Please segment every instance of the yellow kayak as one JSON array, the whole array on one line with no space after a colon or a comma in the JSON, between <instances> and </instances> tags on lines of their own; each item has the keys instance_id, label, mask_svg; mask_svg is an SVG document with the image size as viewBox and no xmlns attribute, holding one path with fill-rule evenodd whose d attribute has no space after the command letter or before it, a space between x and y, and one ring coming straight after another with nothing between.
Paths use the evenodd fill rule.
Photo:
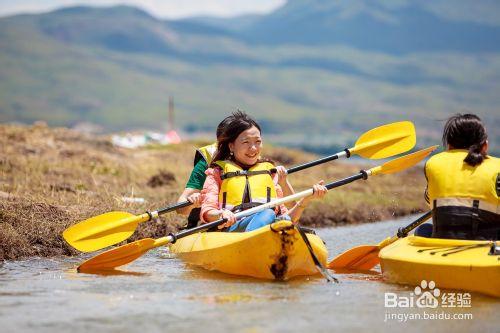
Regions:
<instances>
[{"instance_id":1,"label":"yellow kayak","mask_svg":"<svg viewBox=\"0 0 500 333\"><path fill-rule=\"evenodd\" d=\"M392 244L380 250L379 257L383 276L389 282L414 285L420 285L422 280L433 281L439 289L453 289L478 292L493 296L500 297L500 255L491 253L492 242L427 238L414 236L410 236L398 240Z\"/></svg>"},{"instance_id":2,"label":"yellow kayak","mask_svg":"<svg viewBox=\"0 0 500 333\"><path fill-rule=\"evenodd\" d=\"M297 276L304 276L318 274L317 270L305 243L298 231L290 221L279 221L270 225L248 232L208 232L194 234L180 239L170 247L170 251L187 263L208 269L236 275L250 276L255 278L285 280ZM325 266L328 254L326 247L321 239L312 233L306 235L319 261Z\"/></svg>"}]
</instances>

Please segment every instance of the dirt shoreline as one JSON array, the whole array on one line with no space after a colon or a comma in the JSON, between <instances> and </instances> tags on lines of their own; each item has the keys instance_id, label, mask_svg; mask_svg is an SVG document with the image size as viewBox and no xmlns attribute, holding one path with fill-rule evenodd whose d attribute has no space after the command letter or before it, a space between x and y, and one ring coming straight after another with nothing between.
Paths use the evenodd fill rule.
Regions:
<instances>
[{"instance_id":1,"label":"dirt shoreline","mask_svg":"<svg viewBox=\"0 0 500 333\"><path fill-rule=\"evenodd\" d=\"M204 143L193 142L161 147L149 147L132 150L114 147L108 137L92 137L64 128L50 128L43 124L29 126L0 125L0 259L14 260L34 256L74 255L78 253L64 242L61 233L70 225L99 214L115 210L138 214L174 203L184 187L192 167L194 148ZM395 175L374 177L366 181L359 181L331 191L323 201L315 201L306 210L300 222L304 225L319 227L353 223L370 222L422 212L427 209L423 197L425 181L421 167L417 167ZM332 181L357 173L364 166L337 161L289 176L291 182L297 191L305 189L320 179ZM152 237L160 237L181 227L186 221L185 217L172 213L162 216L158 222L142 223L130 240ZM313 160L316 156L292 149L265 146L264 155L287 167ZM123 197L144 198L143 204L124 201Z\"/></svg>"}]
</instances>

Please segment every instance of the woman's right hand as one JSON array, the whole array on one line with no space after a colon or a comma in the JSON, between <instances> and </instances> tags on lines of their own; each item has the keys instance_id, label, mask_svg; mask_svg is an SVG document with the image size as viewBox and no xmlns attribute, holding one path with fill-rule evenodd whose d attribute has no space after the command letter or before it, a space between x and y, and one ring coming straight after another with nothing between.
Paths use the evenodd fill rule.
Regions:
<instances>
[{"instance_id":1,"label":"woman's right hand","mask_svg":"<svg viewBox=\"0 0 500 333\"><path fill-rule=\"evenodd\" d=\"M231 211L226 209L222 209L220 214L220 218L223 218L227 220L226 222L218 226L218 229L223 229L221 228L229 227L235 223L236 222L236 218L234 213Z\"/></svg>"},{"instance_id":2,"label":"woman's right hand","mask_svg":"<svg viewBox=\"0 0 500 333\"><path fill-rule=\"evenodd\" d=\"M286 186L287 182L287 171L285 167L283 166L276 166L276 173L278 177L278 183L282 188Z\"/></svg>"}]
</instances>

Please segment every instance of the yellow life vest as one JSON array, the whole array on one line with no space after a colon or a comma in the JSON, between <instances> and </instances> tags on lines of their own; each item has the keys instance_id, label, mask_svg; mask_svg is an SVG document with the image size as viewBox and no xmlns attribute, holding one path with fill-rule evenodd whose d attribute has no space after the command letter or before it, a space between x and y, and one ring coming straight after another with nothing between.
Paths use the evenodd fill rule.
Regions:
<instances>
[{"instance_id":1,"label":"yellow life vest","mask_svg":"<svg viewBox=\"0 0 500 333\"><path fill-rule=\"evenodd\" d=\"M479 209L484 209L500 215L500 199L500 159L489 156L479 165L475 166L471 166L463 161L469 152L462 149L457 149L440 153L429 159L425 167L425 172L428 183L428 193L429 202L434 209L436 206L436 201L438 206L468 206L471 201L479 202Z\"/></svg>"},{"instance_id":2,"label":"yellow life vest","mask_svg":"<svg viewBox=\"0 0 500 333\"><path fill-rule=\"evenodd\" d=\"M213 143L213 144L201 147L196 149L196 151L193 164L196 165L197 163L200 159L204 159L208 166L209 165L210 165L212 161L214 155L217 149L217 143Z\"/></svg>"},{"instance_id":3,"label":"yellow life vest","mask_svg":"<svg viewBox=\"0 0 500 333\"><path fill-rule=\"evenodd\" d=\"M219 202L222 208L233 210L244 210L251 207L268 202L277 197L275 185L271 176L271 169L275 168L274 164L267 162L262 162L258 163L247 170L242 169L241 167L230 161L217 161L216 164L220 166L222 170L221 176L222 182L219 194ZM248 202L244 203L246 191L248 194Z\"/></svg>"}]
</instances>

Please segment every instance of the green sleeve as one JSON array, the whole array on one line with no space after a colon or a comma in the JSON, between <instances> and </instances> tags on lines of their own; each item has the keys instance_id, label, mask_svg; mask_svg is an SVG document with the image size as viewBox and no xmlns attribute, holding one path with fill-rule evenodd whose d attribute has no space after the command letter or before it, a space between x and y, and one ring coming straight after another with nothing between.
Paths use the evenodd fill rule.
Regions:
<instances>
[{"instance_id":1,"label":"green sleeve","mask_svg":"<svg viewBox=\"0 0 500 333\"><path fill-rule=\"evenodd\" d=\"M192 171L188 181L186 185L186 188L190 188L195 189L202 190L206 177L205 171L207 170L208 166L205 160L204 159L200 159L195 165Z\"/></svg>"}]
</instances>

